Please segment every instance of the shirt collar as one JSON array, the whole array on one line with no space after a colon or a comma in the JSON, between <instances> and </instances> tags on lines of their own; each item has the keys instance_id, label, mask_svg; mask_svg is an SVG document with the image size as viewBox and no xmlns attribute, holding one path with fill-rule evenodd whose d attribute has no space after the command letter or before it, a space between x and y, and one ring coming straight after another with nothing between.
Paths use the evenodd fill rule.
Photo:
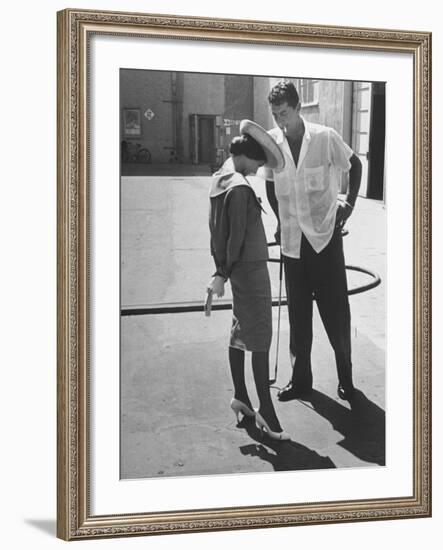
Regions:
<instances>
[{"instance_id":1,"label":"shirt collar","mask_svg":"<svg viewBox=\"0 0 443 550\"><path fill-rule=\"evenodd\" d=\"M302 116L301 117L302 119L304 124L305 130L304 136L306 139L306 140L310 141L311 137L311 123L308 121Z\"/></svg>"}]
</instances>

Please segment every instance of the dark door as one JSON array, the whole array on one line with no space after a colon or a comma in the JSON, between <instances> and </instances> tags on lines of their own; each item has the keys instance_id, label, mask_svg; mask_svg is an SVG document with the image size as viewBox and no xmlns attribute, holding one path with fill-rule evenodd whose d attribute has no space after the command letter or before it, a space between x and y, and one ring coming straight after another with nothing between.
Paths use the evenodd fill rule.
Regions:
<instances>
[{"instance_id":1,"label":"dark door","mask_svg":"<svg viewBox=\"0 0 443 550\"><path fill-rule=\"evenodd\" d=\"M215 154L215 117L198 116L198 163L213 163Z\"/></svg>"},{"instance_id":2,"label":"dark door","mask_svg":"<svg viewBox=\"0 0 443 550\"><path fill-rule=\"evenodd\" d=\"M384 200L384 169L385 147L385 83L373 83L372 88L372 111L369 150L369 160L368 183L367 196L373 199Z\"/></svg>"}]
</instances>

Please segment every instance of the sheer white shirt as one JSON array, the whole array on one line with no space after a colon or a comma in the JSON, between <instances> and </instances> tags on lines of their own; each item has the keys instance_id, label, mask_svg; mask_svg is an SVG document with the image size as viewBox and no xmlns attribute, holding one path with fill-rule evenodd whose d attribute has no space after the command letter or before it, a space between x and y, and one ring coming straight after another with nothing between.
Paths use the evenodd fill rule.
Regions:
<instances>
[{"instance_id":1,"label":"sheer white shirt","mask_svg":"<svg viewBox=\"0 0 443 550\"><path fill-rule=\"evenodd\" d=\"M300 151L297 167L296 166L286 137L280 128L274 128L268 132L274 139L282 151L285 158L285 168L278 173L268 168L264 169L266 179L274 182L280 220L282 253L288 257L299 258L302 232L317 253L326 247L330 240L334 231L337 206L337 199L340 188L340 175L342 171L349 171L351 166L350 159L353 154L352 150L334 129L309 122L303 119L305 130Z\"/></svg>"}]
</instances>

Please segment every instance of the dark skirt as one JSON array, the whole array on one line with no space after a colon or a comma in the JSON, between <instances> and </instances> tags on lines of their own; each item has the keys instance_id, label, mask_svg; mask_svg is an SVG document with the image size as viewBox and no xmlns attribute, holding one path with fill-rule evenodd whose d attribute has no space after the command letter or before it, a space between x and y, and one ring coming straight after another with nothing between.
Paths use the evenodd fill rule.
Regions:
<instances>
[{"instance_id":1,"label":"dark skirt","mask_svg":"<svg viewBox=\"0 0 443 550\"><path fill-rule=\"evenodd\" d=\"M253 262L238 262L234 267L230 276L233 298L233 319L230 342L230 347L248 351L264 352L269 351L272 338L272 299L269 275L266 261L255 261Z\"/></svg>"}]
</instances>

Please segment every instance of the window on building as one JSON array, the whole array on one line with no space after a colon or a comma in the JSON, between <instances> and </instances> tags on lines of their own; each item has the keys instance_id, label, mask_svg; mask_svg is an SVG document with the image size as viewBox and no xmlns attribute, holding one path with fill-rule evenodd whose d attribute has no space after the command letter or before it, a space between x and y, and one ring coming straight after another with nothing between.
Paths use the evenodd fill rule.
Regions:
<instances>
[{"instance_id":1,"label":"window on building","mask_svg":"<svg viewBox=\"0 0 443 550\"><path fill-rule=\"evenodd\" d=\"M298 89L301 103L302 107L307 106L313 105L317 105L318 101L319 81L310 79L298 79Z\"/></svg>"}]
</instances>

